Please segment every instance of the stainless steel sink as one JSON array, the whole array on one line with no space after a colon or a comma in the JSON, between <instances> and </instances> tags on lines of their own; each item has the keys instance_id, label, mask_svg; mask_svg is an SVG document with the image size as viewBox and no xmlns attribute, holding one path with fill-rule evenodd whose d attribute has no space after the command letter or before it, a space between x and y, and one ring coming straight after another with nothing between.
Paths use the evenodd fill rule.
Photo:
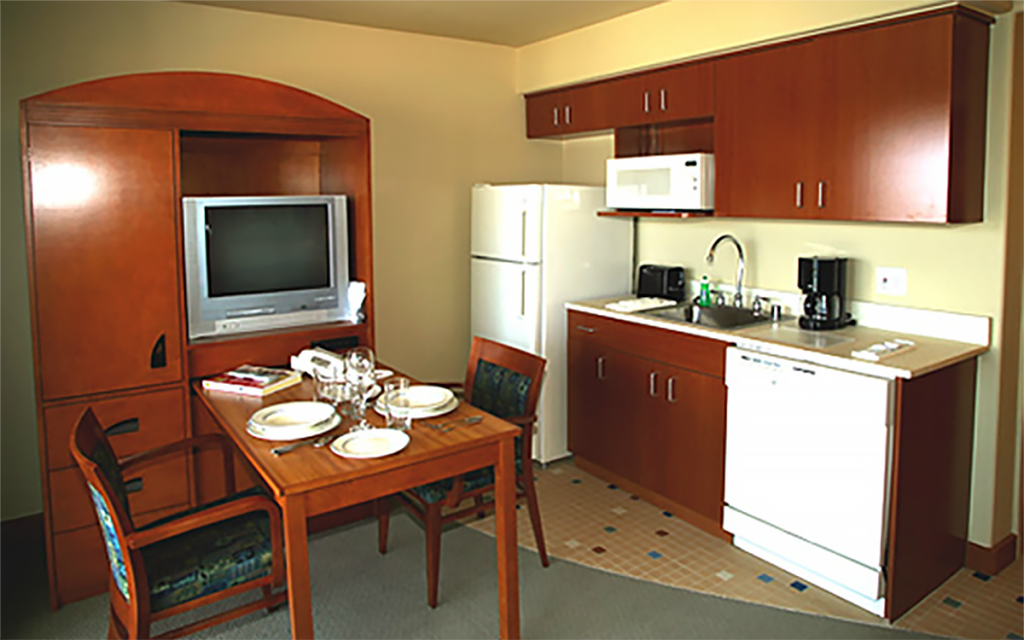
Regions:
<instances>
[{"instance_id":1,"label":"stainless steel sink","mask_svg":"<svg viewBox=\"0 0 1024 640\"><path fill-rule=\"evenodd\" d=\"M703 307L690 303L684 303L672 307L662 308L640 312L640 314L663 319L719 329L735 329L773 321L768 314L755 314L752 309L729 306ZM786 315L782 319L789 319Z\"/></svg>"}]
</instances>

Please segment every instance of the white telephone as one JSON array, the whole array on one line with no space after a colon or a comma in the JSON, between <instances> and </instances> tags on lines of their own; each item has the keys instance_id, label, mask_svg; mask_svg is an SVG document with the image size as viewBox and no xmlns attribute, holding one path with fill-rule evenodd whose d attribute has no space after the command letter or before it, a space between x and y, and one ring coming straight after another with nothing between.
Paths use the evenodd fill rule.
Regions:
<instances>
[{"instance_id":1,"label":"white telephone","mask_svg":"<svg viewBox=\"0 0 1024 640\"><path fill-rule=\"evenodd\" d=\"M322 371L332 369L344 371L344 357L340 354L335 353L319 347L313 347L302 351L297 355L291 357L291 368L314 377L317 370Z\"/></svg>"}]
</instances>

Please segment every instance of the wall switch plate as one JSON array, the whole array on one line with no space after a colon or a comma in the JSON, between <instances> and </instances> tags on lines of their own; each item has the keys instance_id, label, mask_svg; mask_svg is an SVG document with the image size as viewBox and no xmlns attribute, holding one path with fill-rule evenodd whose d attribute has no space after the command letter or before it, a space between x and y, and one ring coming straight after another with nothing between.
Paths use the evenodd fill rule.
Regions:
<instances>
[{"instance_id":1,"label":"wall switch plate","mask_svg":"<svg viewBox=\"0 0 1024 640\"><path fill-rule=\"evenodd\" d=\"M878 267L876 270L876 292L880 294L894 296L905 296L907 292L907 272L905 268L887 267Z\"/></svg>"}]
</instances>

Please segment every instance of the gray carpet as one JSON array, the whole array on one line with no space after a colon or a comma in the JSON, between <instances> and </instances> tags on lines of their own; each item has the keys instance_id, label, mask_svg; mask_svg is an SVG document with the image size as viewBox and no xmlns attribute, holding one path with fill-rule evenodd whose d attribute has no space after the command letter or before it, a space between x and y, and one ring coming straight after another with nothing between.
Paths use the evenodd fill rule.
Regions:
<instances>
[{"instance_id":1,"label":"gray carpet","mask_svg":"<svg viewBox=\"0 0 1024 640\"><path fill-rule=\"evenodd\" d=\"M375 523L364 522L314 536L310 543L314 625L318 638L496 638L498 631L495 546L493 538L459 525L443 535L440 605L432 611L426 603L423 529L404 512L392 517L389 553L383 557L376 553ZM523 638L927 638L932 636L792 612L676 589L611 574L552 558L551 567L543 569L535 552L520 548L521 625ZM104 638L107 626L107 595L67 605L55 613L49 610L43 566L17 568L26 558L4 558L2 638ZM194 637L223 638L290 638L289 615L285 607L269 615L254 614L202 632ZM156 634L167 628L162 623L153 629Z\"/></svg>"}]
</instances>

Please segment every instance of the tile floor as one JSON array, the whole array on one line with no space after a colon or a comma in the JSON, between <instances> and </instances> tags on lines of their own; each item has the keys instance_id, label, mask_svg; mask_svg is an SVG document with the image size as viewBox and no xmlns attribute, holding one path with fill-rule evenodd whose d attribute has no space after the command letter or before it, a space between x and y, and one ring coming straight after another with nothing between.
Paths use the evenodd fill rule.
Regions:
<instances>
[{"instance_id":1,"label":"tile floor","mask_svg":"<svg viewBox=\"0 0 1024 640\"><path fill-rule=\"evenodd\" d=\"M598 569L683 588L799 611L888 626L888 622L696 528L650 504L575 467L568 459L535 470L548 554ZM964 569L896 622L894 626L939 635L964 638L1024 638L1024 576L1020 559L996 576L988 576ZM518 519L520 544L536 549L527 513L523 509ZM493 535L493 517L466 522L473 527Z\"/></svg>"}]
</instances>

